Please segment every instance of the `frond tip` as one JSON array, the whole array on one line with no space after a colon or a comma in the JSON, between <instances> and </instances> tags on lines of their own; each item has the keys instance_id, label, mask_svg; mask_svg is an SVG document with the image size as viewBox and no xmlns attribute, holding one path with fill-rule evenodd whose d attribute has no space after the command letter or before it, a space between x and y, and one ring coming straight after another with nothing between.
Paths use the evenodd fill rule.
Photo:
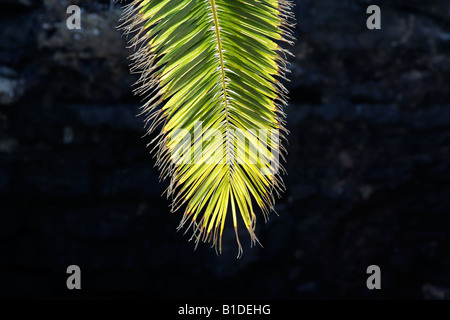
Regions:
<instances>
[{"instance_id":1,"label":"frond tip","mask_svg":"<svg viewBox=\"0 0 450 320\"><path fill-rule=\"evenodd\" d=\"M254 208L259 207L266 221L274 206L274 194L279 195L285 188L280 174L284 172L281 162L286 151L282 143L288 133L284 126L284 108L287 91L280 82L285 77L288 51L279 45L284 42L292 44L291 26L294 19L291 9L292 5L288 0L136 0L125 7L121 27L125 34L130 36L130 45L134 50L131 71L141 74L134 91L145 98L142 108L148 132L156 132L156 138L150 143L163 179L171 179L166 194L172 198L172 212L184 206L185 210L179 228L193 229L192 238L198 246L199 241L210 242L220 253L222 249L222 236L227 216L231 216L238 245L238 257L243 253L238 234L238 223L243 223L250 234L251 244L260 243L255 234L256 216Z\"/></svg>"}]
</instances>

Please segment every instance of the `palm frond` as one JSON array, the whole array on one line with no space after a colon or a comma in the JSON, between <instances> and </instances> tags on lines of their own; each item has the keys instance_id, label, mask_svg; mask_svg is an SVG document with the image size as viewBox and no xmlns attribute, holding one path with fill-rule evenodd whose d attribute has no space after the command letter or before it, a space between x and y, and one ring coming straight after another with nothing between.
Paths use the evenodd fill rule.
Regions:
<instances>
[{"instance_id":1,"label":"palm frond","mask_svg":"<svg viewBox=\"0 0 450 320\"><path fill-rule=\"evenodd\" d=\"M252 245L259 241L255 233L256 216L255 208L259 206L265 219L274 208L274 194L278 195L285 189L281 176L284 170L280 162L286 152L281 141L286 139L287 131L284 127L284 109L287 91L280 82L285 77L288 51L279 46L283 42L292 43L291 29L293 18L290 2L285 0L136 0L125 7L122 26L124 33L131 36L130 43L135 50L131 70L140 74L135 92L145 98L142 110L146 116L146 124L149 132L157 131L157 136L151 143L163 179L171 179L166 195L172 198L172 212L184 206L185 210L179 228L193 229L192 237L197 245L200 241L209 242L221 252L223 232L227 215L231 215L238 245L238 257L243 252L238 235L238 222L244 224L250 235Z\"/></svg>"}]
</instances>

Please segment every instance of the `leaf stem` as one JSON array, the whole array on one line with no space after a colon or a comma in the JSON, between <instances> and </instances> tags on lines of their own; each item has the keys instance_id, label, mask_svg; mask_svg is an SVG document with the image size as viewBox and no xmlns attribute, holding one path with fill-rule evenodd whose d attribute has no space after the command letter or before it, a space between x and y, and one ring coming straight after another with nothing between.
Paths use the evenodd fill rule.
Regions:
<instances>
[{"instance_id":1,"label":"leaf stem","mask_svg":"<svg viewBox=\"0 0 450 320\"><path fill-rule=\"evenodd\" d=\"M217 10L215 0L209 0L211 6L216 35L219 54L219 60L221 72L222 84L224 104L225 109L226 133L225 131L226 137L226 156L227 164L230 159L231 153L229 131L229 119L228 104L227 89L225 69L225 65L224 61L223 52L222 41L220 33L220 28Z\"/></svg>"}]
</instances>

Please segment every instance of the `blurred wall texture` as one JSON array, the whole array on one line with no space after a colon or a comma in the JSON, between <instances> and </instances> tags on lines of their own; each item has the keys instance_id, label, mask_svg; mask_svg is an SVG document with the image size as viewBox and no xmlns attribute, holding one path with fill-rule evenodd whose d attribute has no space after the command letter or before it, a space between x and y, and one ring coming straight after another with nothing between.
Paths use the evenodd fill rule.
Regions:
<instances>
[{"instance_id":1,"label":"blurred wall texture","mask_svg":"<svg viewBox=\"0 0 450 320\"><path fill-rule=\"evenodd\" d=\"M138 117L140 100L132 95L132 84L136 79L129 71L125 40L116 29L121 11L119 4L110 10L109 1L0 0L0 296L44 298L91 297L212 298L259 298L276 299L321 298L450 298L450 248L450 4L447 0L419 1L312 0L296 1L297 39L290 67L290 105L286 108L289 137L286 184L287 190L267 225L260 218L257 232L265 248L244 246L244 258L237 260L233 233L225 235L225 251L220 257L205 244L195 249L188 236L175 231L182 213L169 213L167 198L160 196L166 184L159 182L144 134L142 117ZM72 264L80 265L82 272L82 293L75 293L65 289L66 267ZM382 290L371 291L366 288L366 268L374 263L382 269ZM82 30L67 30L66 7L77 3L82 9ZM379 4L382 14L382 30L368 30L366 8L371 4Z\"/></svg>"}]
</instances>

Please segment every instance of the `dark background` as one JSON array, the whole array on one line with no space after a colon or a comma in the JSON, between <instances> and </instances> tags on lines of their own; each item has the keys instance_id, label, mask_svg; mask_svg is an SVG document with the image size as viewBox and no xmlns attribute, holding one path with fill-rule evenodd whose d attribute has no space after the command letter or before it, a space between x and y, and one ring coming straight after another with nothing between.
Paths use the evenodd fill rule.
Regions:
<instances>
[{"instance_id":1,"label":"dark background","mask_svg":"<svg viewBox=\"0 0 450 320\"><path fill-rule=\"evenodd\" d=\"M237 250L232 229L224 235L224 252L220 257L204 243L194 251L194 244L176 228L183 213L169 213L169 201L160 196L165 185L159 182L144 134L142 117L137 117L140 100L132 95L131 84L137 79L129 74L125 40L115 28L121 11L118 5L110 11L109 1L0 0L0 296L30 298L108 297L278 299L323 298L426 298L439 299L450 298L450 1L352 1L312 0L296 1L298 25L289 85L291 101L286 111L289 131L287 190L267 225L261 218L256 231L265 248L244 246L244 258L235 260ZM83 11L81 32L66 29L66 9L69 4L79 4ZM80 265L82 272L82 291L75 292L66 289L66 267L72 264ZM371 291L366 288L366 268L372 264L380 265L382 273L382 290ZM382 30L368 30L366 8L371 4L380 5L382 14Z\"/></svg>"}]
</instances>

